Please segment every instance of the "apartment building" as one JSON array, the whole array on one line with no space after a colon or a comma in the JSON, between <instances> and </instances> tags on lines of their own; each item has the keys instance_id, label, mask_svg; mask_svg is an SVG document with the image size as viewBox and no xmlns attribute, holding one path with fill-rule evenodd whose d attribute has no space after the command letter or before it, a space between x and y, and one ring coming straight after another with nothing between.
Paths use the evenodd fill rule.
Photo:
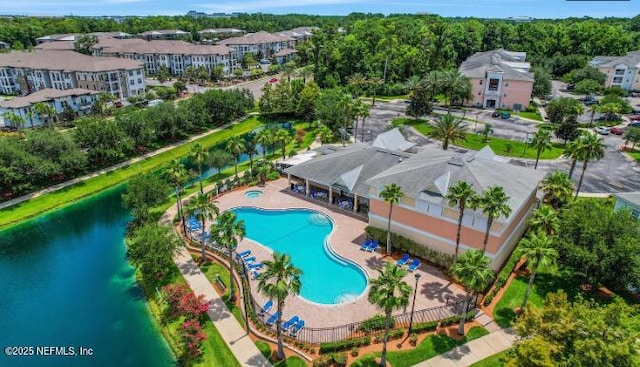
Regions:
<instances>
[{"instance_id":1,"label":"apartment building","mask_svg":"<svg viewBox=\"0 0 640 367\"><path fill-rule=\"evenodd\" d=\"M136 35L136 37L149 41L154 40L170 40L191 39L191 33L186 31L178 30L151 30L149 31L143 32Z\"/></svg>"},{"instance_id":2,"label":"apartment building","mask_svg":"<svg viewBox=\"0 0 640 367\"><path fill-rule=\"evenodd\" d=\"M21 117L24 121L24 127L33 127L42 125L48 122L54 122L58 121L58 117L68 108L72 110L76 116L82 116L90 113L99 93L99 91L77 88L61 90L57 89L46 88L38 91L26 96L20 96L14 97L8 100L0 100L0 127L20 127L14 125L5 117L7 113L12 113ZM32 107L39 103L43 103L51 105L56 111L55 116L41 116L37 113L33 113Z\"/></svg>"},{"instance_id":3,"label":"apartment building","mask_svg":"<svg viewBox=\"0 0 640 367\"><path fill-rule=\"evenodd\" d=\"M219 40L224 39L231 37L235 37L245 35L246 31L240 29L232 28L215 28L211 29L205 29L197 32L205 39L215 40Z\"/></svg>"},{"instance_id":4,"label":"apartment building","mask_svg":"<svg viewBox=\"0 0 640 367\"><path fill-rule=\"evenodd\" d=\"M292 29L283 31L275 32L276 35L293 38L298 42L305 42L309 40L312 36L315 29L319 29L316 27L297 27Z\"/></svg>"},{"instance_id":5,"label":"apartment building","mask_svg":"<svg viewBox=\"0 0 640 367\"><path fill-rule=\"evenodd\" d=\"M633 51L624 56L598 56L590 61L590 65L596 68L606 75L605 83L605 87L619 87L623 89L636 91L640 90L640 51Z\"/></svg>"},{"instance_id":6,"label":"apartment building","mask_svg":"<svg viewBox=\"0 0 640 367\"><path fill-rule=\"evenodd\" d=\"M531 68L530 63L526 62L526 53L499 49L490 51L476 53L463 62L458 70L471 81L472 89L472 98L463 104L473 107L495 109L501 108L519 111L525 110L529 105L533 88L534 78Z\"/></svg>"},{"instance_id":7,"label":"apartment building","mask_svg":"<svg viewBox=\"0 0 640 367\"><path fill-rule=\"evenodd\" d=\"M272 57L277 53L284 49L294 49L296 40L294 38L284 35L273 34L263 31L254 33L250 33L240 37L233 37L218 42L218 45L229 47L236 60L242 60L245 54L251 53L260 59L268 59Z\"/></svg>"},{"instance_id":8,"label":"apartment building","mask_svg":"<svg viewBox=\"0 0 640 367\"><path fill-rule=\"evenodd\" d=\"M133 37L131 34L123 32L91 32L93 33L81 34L56 34L46 35L35 39L38 45L48 43L65 42L69 42L74 43L80 36L87 35L93 35L99 37L107 37L114 38L125 39Z\"/></svg>"},{"instance_id":9,"label":"apartment building","mask_svg":"<svg viewBox=\"0 0 640 367\"><path fill-rule=\"evenodd\" d=\"M126 98L144 93L145 89L144 72L143 65L134 60L125 60L118 58L88 56L71 51L38 50L33 52L13 52L5 54L0 54L0 91L5 94L19 94L26 95L48 88L62 90L78 88L109 93L119 99Z\"/></svg>"},{"instance_id":10,"label":"apartment building","mask_svg":"<svg viewBox=\"0 0 640 367\"><path fill-rule=\"evenodd\" d=\"M182 41L166 41L160 40L154 41L132 40L101 39L94 49L96 55L117 57L127 59L135 60L143 64L146 72L151 75L158 72L162 66L166 67L172 75L179 75L189 67L202 67L211 72L220 64L223 68L224 74L229 75L237 66L237 60L229 47L218 45L196 45Z\"/></svg>"}]
</instances>

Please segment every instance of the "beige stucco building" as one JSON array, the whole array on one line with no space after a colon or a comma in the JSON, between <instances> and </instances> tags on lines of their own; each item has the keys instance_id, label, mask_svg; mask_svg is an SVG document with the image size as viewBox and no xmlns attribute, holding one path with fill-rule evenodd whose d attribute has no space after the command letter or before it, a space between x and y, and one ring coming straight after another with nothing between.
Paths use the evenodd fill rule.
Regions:
<instances>
[{"instance_id":1,"label":"beige stucco building","mask_svg":"<svg viewBox=\"0 0 640 367\"><path fill-rule=\"evenodd\" d=\"M640 51L633 51L624 56L598 56L590 61L590 65L596 68L601 72L606 75L605 83L605 87L619 87L626 90L640 90Z\"/></svg>"}]
</instances>

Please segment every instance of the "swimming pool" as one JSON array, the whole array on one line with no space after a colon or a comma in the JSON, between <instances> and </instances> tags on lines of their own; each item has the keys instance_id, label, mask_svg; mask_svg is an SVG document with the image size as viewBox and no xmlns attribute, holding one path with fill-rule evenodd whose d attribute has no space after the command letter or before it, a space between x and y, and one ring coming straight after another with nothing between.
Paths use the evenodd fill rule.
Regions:
<instances>
[{"instance_id":1,"label":"swimming pool","mask_svg":"<svg viewBox=\"0 0 640 367\"><path fill-rule=\"evenodd\" d=\"M312 302L323 304L337 304L352 301L363 293L367 284L367 279L362 269L350 262L338 256L329 248L325 246L325 240L333 229L333 224L329 217L315 210L301 209L274 210L251 207L239 207L231 210L241 219L245 221L246 229L246 237L274 251L289 254L294 265L302 269L303 273L301 279L302 287L300 296Z\"/></svg>"},{"instance_id":2,"label":"swimming pool","mask_svg":"<svg viewBox=\"0 0 640 367\"><path fill-rule=\"evenodd\" d=\"M250 190L244 193L247 198L253 199L261 197L263 194L264 193L260 190Z\"/></svg>"}]
</instances>

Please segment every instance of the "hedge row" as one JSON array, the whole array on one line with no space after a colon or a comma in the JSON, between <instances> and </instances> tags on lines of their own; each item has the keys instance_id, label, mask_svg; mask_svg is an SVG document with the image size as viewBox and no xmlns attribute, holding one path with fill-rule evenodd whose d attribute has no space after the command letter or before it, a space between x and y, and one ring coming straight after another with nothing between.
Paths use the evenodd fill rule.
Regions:
<instances>
[{"instance_id":1,"label":"hedge row","mask_svg":"<svg viewBox=\"0 0 640 367\"><path fill-rule=\"evenodd\" d=\"M370 335L365 337L352 339L342 340L344 341L321 343L319 348L320 353L328 353L333 352L350 349L354 347L357 347L371 344L371 339Z\"/></svg>"},{"instance_id":2,"label":"hedge row","mask_svg":"<svg viewBox=\"0 0 640 367\"><path fill-rule=\"evenodd\" d=\"M398 329L396 330L391 330L389 333L388 340L393 340L402 338L404 335L404 330L402 329ZM374 342L377 343L381 343L384 339L384 333L377 335L374 338Z\"/></svg>"},{"instance_id":3,"label":"hedge row","mask_svg":"<svg viewBox=\"0 0 640 367\"><path fill-rule=\"evenodd\" d=\"M446 326L455 324L460 322L461 318L461 316L460 315L456 315L448 318L443 319L439 322L441 327L445 327ZM475 312L473 311L469 311L466 315L465 320L472 320L475 316Z\"/></svg>"},{"instance_id":4,"label":"hedge row","mask_svg":"<svg viewBox=\"0 0 640 367\"><path fill-rule=\"evenodd\" d=\"M420 257L438 265L446 269L450 267L453 262L453 256L433 250L412 240L392 232L391 236L392 248L406 252L412 255ZM368 225L365 230L369 238L380 241L381 246L386 246L387 231L382 229L376 228Z\"/></svg>"},{"instance_id":5,"label":"hedge row","mask_svg":"<svg viewBox=\"0 0 640 367\"><path fill-rule=\"evenodd\" d=\"M326 367L330 366L341 367L347 365L347 353L332 353L330 354L321 356L317 358L313 361L313 367Z\"/></svg>"},{"instance_id":6,"label":"hedge row","mask_svg":"<svg viewBox=\"0 0 640 367\"><path fill-rule=\"evenodd\" d=\"M382 315L376 315L364 321L361 325L359 329L366 332L377 330L381 330L385 329L386 316ZM395 319L392 318L390 324L390 328L394 328L395 324Z\"/></svg>"},{"instance_id":7,"label":"hedge row","mask_svg":"<svg viewBox=\"0 0 640 367\"><path fill-rule=\"evenodd\" d=\"M520 259L519 257L515 255L515 250L499 273L494 284L493 288L486 296L483 301L484 306L488 306L497 294L506 284L509 278L515 267Z\"/></svg>"},{"instance_id":8,"label":"hedge row","mask_svg":"<svg viewBox=\"0 0 640 367\"><path fill-rule=\"evenodd\" d=\"M439 321L431 321L433 322L428 322L415 324L411 327L412 332L419 333L425 331L432 331L436 330L439 324Z\"/></svg>"}]
</instances>

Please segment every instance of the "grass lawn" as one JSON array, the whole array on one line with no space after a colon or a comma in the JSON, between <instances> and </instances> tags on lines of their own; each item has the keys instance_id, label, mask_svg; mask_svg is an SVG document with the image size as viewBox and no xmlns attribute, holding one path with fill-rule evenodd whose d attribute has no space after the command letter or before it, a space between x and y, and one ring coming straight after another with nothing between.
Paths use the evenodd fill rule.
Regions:
<instances>
[{"instance_id":1,"label":"grass lawn","mask_svg":"<svg viewBox=\"0 0 640 367\"><path fill-rule=\"evenodd\" d=\"M90 179L65 188L55 192L43 195L11 207L0 210L0 228L21 222L27 219L70 204L82 198L122 183L136 175L154 170L174 159L186 156L195 142L191 142L134 164ZM249 119L197 140L207 147L220 143L232 136L249 132L262 124L260 116L253 116Z\"/></svg>"},{"instance_id":2,"label":"grass lawn","mask_svg":"<svg viewBox=\"0 0 640 367\"><path fill-rule=\"evenodd\" d=\"M465 141L457 141L454 145L474 150L480 150L488 144L496 154L503 156L518 157L531 159L535 159L536 155L536 151L531 146L527 146L526 153L525 149L526 144L522 141L510 140L489 136L488 143L483 141L484 137L481 134L467 133ZM403 119L404 123L411 126L425 136L431 137L435 129L432 125L428 124L425 120ZM553 143L553 149L542 152L540 159L555 159L561 156L564 150L564 145L559 143ZM507 149L509 144L510 149Z\"/></svg>"},{"instance_id":3,"label":"grass lawn","mask_svg":"<svg viewBox=\"0 0 640 367\"><path fill-rule=\"evenodd\" d=\"M640 150L637 149L632 152L627 152L630 156L638 162L640 162Z\"/></svg>"},{"instance_id":4,"label":"grass lawn","mask_svg":"<svg viewBox=\"0 0 640 367\"><path fill-rule=\"evenodd\" d=\"M505 350L505 351L499 353L482 360L471 365L469 366L472 367L502 367L506 364L503 360L506 356L508 354L509 350Z\"/></svg>"},{"instance_id":5,"label":"grass lawn","mask_svg":"<svg viewBox=\"0 0 640 367\"><path fill-rule=\"evenodd\" d=\"M243 318L241 309L237 306L228 302L228 299L230 294L229 283L229 272L227 268L217 263L211 262L201 266L201 269L209 281L217 288L215 279L219 276L221 280L226 287L226 290L222 298L224 302L231 312L241 325L243 329L246 328L246 325ZM236 292L239 290L235 287Z\"/></svg>"},{"instance_id":6,"label":"grass lawn","mask_svg":"<svg viewBox=\"0 0 640 367\"><path fill-rule=\"evenodd\" d=\"M272 366L277 367L307 367L307 365L304 361L304 360L299 357L295 356L293 356L288 358L283 361L276 363Z\"/></svg>"},{"instance_id":7,"label":"grass lawn","mask_svg":"<svg viewBox=\"0 0 640 367\"><path fill-rule=\"evenodd\" d=\"M524 111L519 113L519 116L525 118L538 121L543 122L542 116L537 112L528 112Z\"/></svg>"},{"instance_id":8,"label":"grass lawn","mask_svg":"<svg viewBox=\"0 0 640 367\"><path fill-rule=\"evenodd\" d=\"M472 327L462 340L456 340L444 335L434 334L424 339L415 349L404 351L396 351L388 352L387 359L393 367L408 367L448 351L460 345L488 334L487 330L481 327ZM381 352L368 354L357 360L350 366L355 367L373 367L378 365L375 362L375 358L379 357ZM390 341L392 344L394 341Z\"/></svg>"},{"instance_id":9,"label":"grass lawn","mask_svg":"<svg viewBox=\"0 0 640 367\"><path fill-rule=\"evenodd\" d=\"M264 357L268 359L271 355L271 351L270 346L269 344L263 341L257 340L259 341L255 341L254 343Z\"/></svg>"}]
</instances>

